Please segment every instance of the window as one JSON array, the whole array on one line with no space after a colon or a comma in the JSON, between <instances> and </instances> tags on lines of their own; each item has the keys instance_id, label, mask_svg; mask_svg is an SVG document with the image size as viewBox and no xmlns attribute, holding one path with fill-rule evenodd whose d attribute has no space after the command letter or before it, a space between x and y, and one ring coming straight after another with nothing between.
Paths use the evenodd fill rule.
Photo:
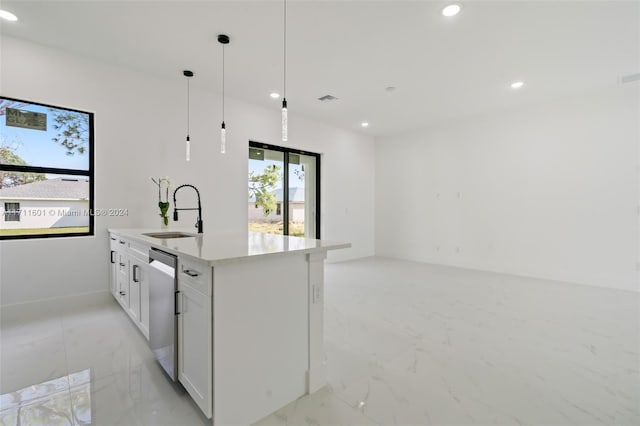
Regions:
<instances>
[{"instance_id":1,"label":"window","mask_svg":"<svg viewBox=\"0 0 640 426\"><path fill-rule=\"evenodd\" d=\"M4 207L0 215L0 239L12 239L94 235L93 197L94 193L94 117L92 113L12 98L0 97L0 207Z\"/></svg>"},{"instance_id":2,"label":"window","mask_svg":"<svg viewBox=\"0 0 640 426\"><path fill-rule=\"evenodd\" d=\"M249 142L249 165L248 188L249 196L248 225L249 231L314 238L320 238L320 154L313 153L254 142Z\"/></svg>"},{"instance_id":3,"label":"window","mask_svg":"<svg viewBox=\"0 0 640 426\"><path fill-rule=\"evenodd\" d=\"M7 222L20 222L20 203L4 203L5 208L4 219Z\"/></svg>"}]
</instances>

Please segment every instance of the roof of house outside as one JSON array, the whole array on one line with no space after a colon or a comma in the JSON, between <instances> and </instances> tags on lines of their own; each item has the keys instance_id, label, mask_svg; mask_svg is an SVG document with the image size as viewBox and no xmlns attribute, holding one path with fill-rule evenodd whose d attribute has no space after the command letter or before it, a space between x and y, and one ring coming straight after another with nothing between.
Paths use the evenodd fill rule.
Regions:
<instances>
[{"instance_id":1,"label":"roof of house outside","mask_svg":"<svg viewBox=\"0 0 640 426\"><path fill-rule=\"evenodd\" d=\"M289 187L289 202L294 203L298 202L303 204L305 200L305 189L300 187ZM279 203L283 202L283 192L282 188L274 190L270 192L276 196L276 202ZM253 196L249 198L249 203L255 203L255 197Z\"/></svg>"},{"instance_id":2,"label":"roof of house outside","mask_svg":"<svg viewBox=\"0 0 640 426\"><path fill-rule=\"evenodd\" d=\"M17 199L70 200L87 200L89 197L89 184L88 180L81 178L57 178L55 179L50 179L17 186L9 187L0 189L0 199Z\"/></svg>"}]
</instances>

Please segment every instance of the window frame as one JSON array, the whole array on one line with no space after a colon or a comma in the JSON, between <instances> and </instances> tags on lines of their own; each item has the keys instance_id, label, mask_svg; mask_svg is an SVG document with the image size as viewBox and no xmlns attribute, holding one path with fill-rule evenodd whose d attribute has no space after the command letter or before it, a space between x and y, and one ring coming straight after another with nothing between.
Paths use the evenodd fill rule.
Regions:
<instances>
[{"instance_id":1,"label":"window frame","mask_svg":"<svg viewBox=\"0 0 640 426\"><path fill-rule=\"evenodd\" d=\"M29 165L20 165L0 164L0 171L67 175L88 177L89 181L89 232L78 232L43 234L15 235L0 235L0 240L36 239L49 238L76 237L91 237L95 236L95 219L93 214L94 210L95 186L94 177L95 179L94 128L94 113L82 110L11 97L0 95L1 99L10 101L14 101L28 104L80 113L88 115L89 119L89 159L89 166L88 170L33 166Z\"/></svg>"},{"instance_id":2,"label":"window frame","mask_svg":"<svg viewBox=\"0 0 640 426\"><path fill-rule=\"evenodd\" d=\"M20 203L18 202L4 202L4 221L7 222L20 222ZM7 206L9 205L17 205L17 209L14 207L10 209ZM10 220L9 217L13 217Z\"/></svg>"},{"instance_id":3,"label":"window frame","mask_svg":"<svg viewBox=\"0 0 640 426\"><path fill-rule=\"evenodd\" d=\"M322 208L321 199L321 154L302 150L294 148L285 147L249 140L249 144L248 149L252 148L265 149L275 151L283 152L283 200L282 204L283 222L283 236L289 236L289 196L288 192L289 182L289 154L298 154L315 157L316 161L316 220L315 239L321 239L321 212Z\"/></svg>"}]
</instances>

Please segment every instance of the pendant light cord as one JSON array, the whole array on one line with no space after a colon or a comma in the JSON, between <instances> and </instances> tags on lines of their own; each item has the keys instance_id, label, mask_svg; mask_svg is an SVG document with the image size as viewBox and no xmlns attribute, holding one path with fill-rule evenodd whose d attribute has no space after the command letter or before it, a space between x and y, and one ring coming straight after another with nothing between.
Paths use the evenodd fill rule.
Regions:
<instances>
[{"instance_id":1,"label":"pendant light cord","mask_svg":"<svg viewBox=\"0 0 640 426\"><path fill-rule=\"evenodd\" d=\"M284 0L284 20L283 43L284 49L283 62L284 76L283 87L283 98L286 98L286 86L287 52L287 4L286 0Z\"/></svg>"},{"instance_id":2,"label":"pendant light cord","mask_svg":"<svg viewBox=\"0 0 640 426\"><path fill-rule=\"evenodd\" d=\"M191 78L187 77L187 84L188 88L187 93L187 140L189 140L190 134L190 79Z\"/></svg>"},{"instance_id":3,"label":"pendant light cord","mask_svg":"<svg viewBox=\"0 0 640 426\"><path fill-rule=\"evenodd\" d=\"M222 72L222 110L223 122L224 124L225 114L225 46L223 43L222 48L222 63L223 67Z\"/></svg>"}]
</instances>

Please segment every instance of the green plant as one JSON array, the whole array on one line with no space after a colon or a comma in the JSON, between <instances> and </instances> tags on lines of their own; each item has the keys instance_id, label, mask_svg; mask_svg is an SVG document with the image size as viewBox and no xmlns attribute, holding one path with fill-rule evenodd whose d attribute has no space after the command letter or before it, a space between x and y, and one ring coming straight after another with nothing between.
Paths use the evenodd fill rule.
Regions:
<instances>
[{"instance_id":1,"label":"green plant","mask_svg":"<svg viewBox=\"0 0 640 426\"><path fill-rule=\"evenodd\" d=\"M166 177L156 179L152 178L151 179L158 187L158 205L160 212L159 216L163 218L163 222L165 226L168 226L168 215L167 215L170 205L168 197L170 182L170 178ZM165 197L163 202L162 194L162 190L163 184L165 187Z\"/></svg>"},{"instance_id":2,"label":"green plant","mask_svg":"<svg viewBox=\"0 0 640 426\"><path fill-rule=\"evenodd\" d=\"M255 197L255 201L256 207L262 207L264 216L267 217L272 211L276 209L277 201L276 196L271 192L276 186L281 179L281 166L273 164L266 166L262 174L256 174L252 171L249 172L249 184L248 188L249 194L249 198Z\"/></svg>"}]
</instances>

